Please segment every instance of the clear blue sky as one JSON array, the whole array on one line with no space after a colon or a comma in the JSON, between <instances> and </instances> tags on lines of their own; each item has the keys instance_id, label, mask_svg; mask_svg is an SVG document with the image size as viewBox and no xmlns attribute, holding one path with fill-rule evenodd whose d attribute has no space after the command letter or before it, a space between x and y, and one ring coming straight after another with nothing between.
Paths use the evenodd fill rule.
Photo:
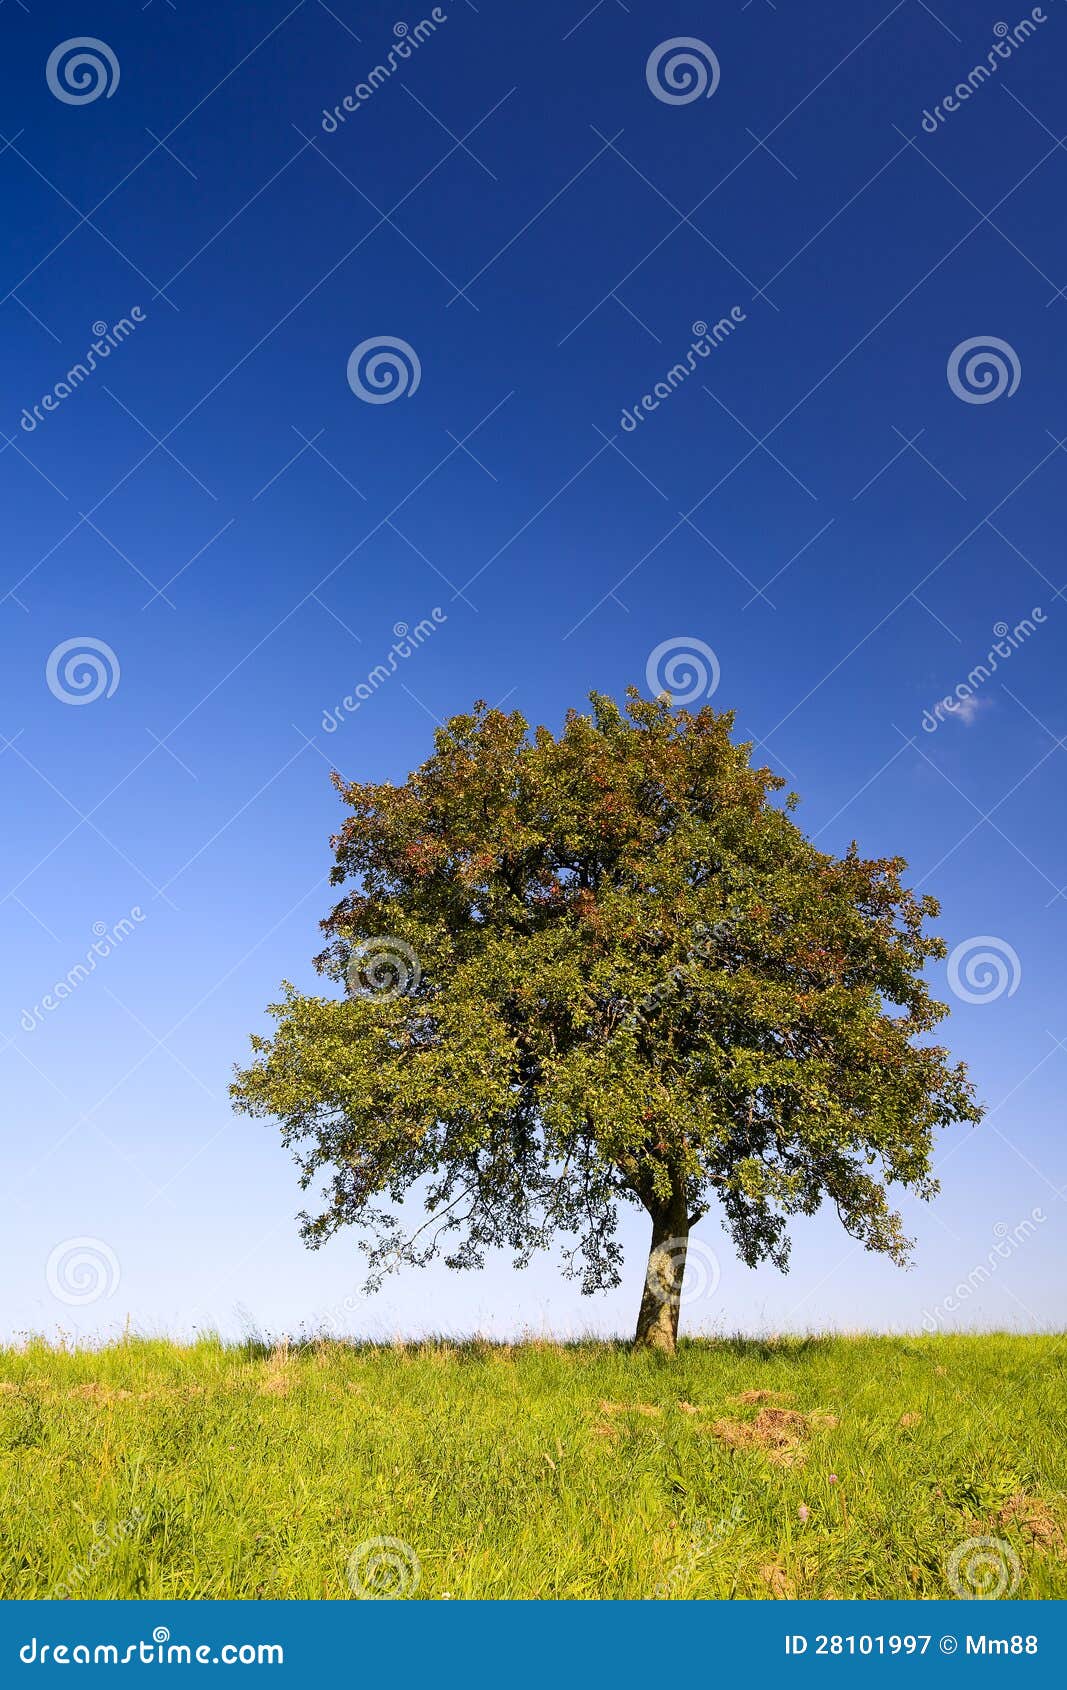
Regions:
<instances>
[{"instance_id":1,"label":"clear blue sky","mask_svg":"<svg viewBox=\"0 0 1067 1690\"><path fill-rule=\"evenodd\" d=\"M699 1235L722 1262L716 1292L683 1311L685 1328L916 1326L1037 1209L1043 1216L963 1300L948 1324L1047 1325L1062 1311L1067 902L1064 839L1067 430L1067 151L1057 140L1067 97L1067 16L1060 0L998 58L999 18L958 0L718 6L549 0L535 8L459 0L330 133L321 122L426 15L352 2L8 4L2 6L3 388L0 720L3 793L0 1024L6 1201L0 1248L0 1330L185 1329L200 1324L294 1329L331 1311L353 1332L628 1328L643 1271L644 1226L626 1219L627 1279L617 1294L584 1300L548 1260L520 1275L503 1260L478 1277L410 1272L364 1303L354 1239L308 1254L296 1236L297 1176L272 1127L230 1115L226 1086L283 975L310 988L338 808L328 774L399 780L430 751L433 723L484 695L553 725L594 686L620 695L664 640L712 647L722 676L715 698L804 797L799 819L827 848L907 855L912 883L939 896L950 948L990 935L1006 975L980 1002L949 995L948 1041L971 1065L989 1120L941 1139L944 1195L907 1213L919 1247L910 1274L856 1250L829 1214L798 1227L791 1275L741 1268L709 1217ZM415 349L418 389L385 404L361 401L345 376L353 348L388 336ZM652 92L645 66L662 42L703 41L719 66L714 94L674 103ZM109 95L57 99L45 76L52 49L87 32L110 48ZM439 606L447 620L331 735L322 717L388 656L397 623L415 624ZM1038 608L1045 617L965 704L927 732L922 718L988 655L997 623L1014 627ZM83 1237L106 1251L110 1296L71 1304L54 1252ZM735 330L632 430L620 420L735 306ZM59 646L87 638L106 647L113 691L74 705ZM1011 392L948 380L955 348L994 337ZM54 392L97 335L126 317L134 328L65 398ZM125 918L134 930L51 1010L42 1001ZM990 53L997 68L942 104Z\"/></svg>"}]
</instances>

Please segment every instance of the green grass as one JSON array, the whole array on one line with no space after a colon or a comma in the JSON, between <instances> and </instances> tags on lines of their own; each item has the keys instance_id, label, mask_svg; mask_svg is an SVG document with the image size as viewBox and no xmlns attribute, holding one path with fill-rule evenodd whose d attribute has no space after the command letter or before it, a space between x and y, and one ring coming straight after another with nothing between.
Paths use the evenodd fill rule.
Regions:
<instances>
[{"instance_id":1,"label":"green grass","mask_svg":"<svg viewBox=\"0 0 1067 1690\"><path fill-rule=\"evenodd\" d=\"M417 1598L587 1598L948 1597L952 1551L975 1536L997 1539L993 1553L1019 1598L1067 1597L1063 1339L1050 1336L988 1335L685 1341L674 1363L608 1343L346 1345L329 1341L285 1348L130 1341L99 1350L63 1350L37 1342L0 1352L0 1596L8 1597L195 1598L350 1598L348 1558L371 1538L400 1538L420 1564ZM756 1390L780 1393L760 1406L730 1400ZM786 1444L764 1447L762 1426ZM981 1575L968 1550L963 1576Z\"/></svg>"}]
</instances>

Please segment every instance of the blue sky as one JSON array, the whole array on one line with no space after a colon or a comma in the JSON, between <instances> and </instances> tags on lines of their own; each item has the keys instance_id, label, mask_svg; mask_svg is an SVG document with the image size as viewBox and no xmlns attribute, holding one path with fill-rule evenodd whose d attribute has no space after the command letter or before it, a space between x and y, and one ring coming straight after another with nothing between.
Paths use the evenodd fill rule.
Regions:
<instances>
[{"instance_id":1,"label":"blue sky","mask_svg":"<svg viewBox=\"0 0 1067 1690\"><path fill-rule=\"evenodd\" d=\"M0 1254L0 1331L101 1332L319 1323L365 1332L627 1329L643 1277L644 1225L626 1218L627 1278L617 1294L584 1300L547 1259L520 1275L503 1259L475 1277L412 1271L364 1301L354 1239L308 1254L296 1236L296 1175L271 1126L231 1116L226 1084L283 976L310 988L338 805L328 775L399 780L430 751L434 723L483 696L553 725L593 687L621 695L664 641L717 656L717 702L802 795L801 822L826 848L906 855L912 883L939 896L965 995L932 969L990 1117L941 1139L942 1198L905 1211L919 1245L909 1274L856 1250L829 1214L797 1227L791 1274L743 1269L709 1217L699 1235L721 1271L682 1317L687 1330L946 1325L1046 1326L1059 1318L1064 1271L1064 746L1067 238L1067 153L1057 132L1067 90L1065 6L980 16L962 0L652 6L649 0L550 0L535 9L461 0L416 15L373 4L8 4L2 6L3 386L0 721L3 794L0 1027L7 1198ZM346 378L353 349L391 337L407 346L399 396L368 404ZM437 631L333 733L322 718L436 608ZM733 330L632 429L621 418L687 357L696 331L735 310ZM1008 655L929 731L922 720L1029 617ZM64 82L49 55L88 34L99 80ZM66 396L55 391L101 331L132 323ZM56 648L89 640L101 669L70 672ZM701 43L687 82L668 78L680 39ZM125 921L124 937L88 970L90 947ZM43 1000L80 965L85 977L50 1009ZM991 349L968 378L968 341ZM347 94L358 108L322 127Z\"/></svg>"}]
</instances>

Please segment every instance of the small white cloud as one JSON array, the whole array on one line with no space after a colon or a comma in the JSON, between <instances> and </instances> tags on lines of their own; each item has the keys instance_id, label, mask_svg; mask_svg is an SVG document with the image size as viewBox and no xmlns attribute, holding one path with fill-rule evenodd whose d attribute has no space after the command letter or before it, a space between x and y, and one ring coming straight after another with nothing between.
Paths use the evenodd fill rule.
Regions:
<instances>
[{"instance_id":1,"label":"small white cloud","mask_svg":"<svg viewBox=\"0 0 1067 1690\"><path fill-rule=\"evenodd\" d=\"M957 708L951 713L954 719L961 722L965 726L971 726L981 711L986 708L990 701L972 694L958 701Z\"/></svg>"}]
</instances>

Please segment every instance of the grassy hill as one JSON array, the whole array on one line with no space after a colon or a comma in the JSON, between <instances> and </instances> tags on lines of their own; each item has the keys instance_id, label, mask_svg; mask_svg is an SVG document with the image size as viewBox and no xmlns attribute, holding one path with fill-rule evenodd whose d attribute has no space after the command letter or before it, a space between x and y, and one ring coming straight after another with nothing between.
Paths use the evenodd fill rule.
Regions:
<instances>
[{"instance_id":1,"label":"grassy hill","mask_svg":"<svg viewBox=\"0 0 1067 1690\"><path fill-rule=\"evenodd\" d=\"M608 1343L348 1345L329 1341L287 1346L127 1341L104 1349L67 1351L38 1343L0 1351L0 1596L137 1598L414 1596L421 1598L677 1598L1067 1596L1067 1449L1063 1415L1066 1342L1062 1337L985 1335L685 1341L674 1363Z\"/></svg>"}]
</instances>

